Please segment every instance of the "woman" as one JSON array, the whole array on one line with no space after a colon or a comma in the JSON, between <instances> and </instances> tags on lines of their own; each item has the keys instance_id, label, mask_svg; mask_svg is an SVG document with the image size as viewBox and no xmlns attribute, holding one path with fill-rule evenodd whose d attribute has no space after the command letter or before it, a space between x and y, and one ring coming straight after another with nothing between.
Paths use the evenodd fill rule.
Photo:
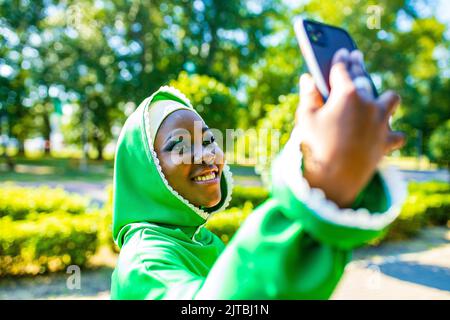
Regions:
<instances>
[{"instance_id":1,"label":"woman","mask_svg":"<svg viewBox=\"0 0 450 320\"><path fill-rule=\"evenodd\" d=\"M115 163L113 236L121 251L112 279L111 298L119 299L325 299L330 297L351 257L351 249L379 235L395 218L404 195L400 180L391 174L376 173L376 167L384 153L401 146L403 138L388 129L388 119L398 103L398 97L389 91L377 99L370 97L364 86L356 88L354 78L362 75L361 53L340 52L336 57L330 76L331 92L328 101L324 104L310 76L303 76L300 83L301 101L297 115L297 122L290 139L272 166L271 197L250 215L225 248L219 238L203 227L209 216L227 207L231 197L233 184L230 170L223 160L223 153L217 145L211 132L185 96L173 88L163 87L146 99L128 119L119 139ZM195 134L195 124L201 124L201 135ZM303 161L300 149L308 154Z\"/></svg>"}]
</instances>

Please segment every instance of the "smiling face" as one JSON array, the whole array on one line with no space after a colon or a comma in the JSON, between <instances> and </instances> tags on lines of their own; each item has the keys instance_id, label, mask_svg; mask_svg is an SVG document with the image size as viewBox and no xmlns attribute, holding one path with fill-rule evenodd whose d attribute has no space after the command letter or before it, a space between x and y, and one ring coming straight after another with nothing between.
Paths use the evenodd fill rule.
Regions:
<instances>
[{"instance_id":1,"label":"smiling face","mask_svg":"<svg viewBox=\"0 0 450 320\"><path fill-rule=\"evenodd\" d=\"M212 207L219 203L221 199L220 180L222 173L224 159L224 155L222 151L215 141L213 134L199 116L193 112L188 110L177 110L165 118L158 130L155 140L154 147L164 174L170 185L182 196L195 206Z\"/></svg>"}]
</instances>

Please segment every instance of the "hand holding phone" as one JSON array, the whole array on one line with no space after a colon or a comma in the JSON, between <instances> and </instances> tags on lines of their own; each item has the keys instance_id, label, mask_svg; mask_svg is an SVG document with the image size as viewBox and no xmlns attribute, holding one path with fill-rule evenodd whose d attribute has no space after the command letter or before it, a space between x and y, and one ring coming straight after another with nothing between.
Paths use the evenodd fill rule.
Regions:
<instances>
[{"instance_id":1,"label":"hand holding phone","mask_svg":"<svg viewBox=\"0 0 450 320\"><path fill-rule=\"evenodd\" d=\"M399 96L392 91L385 92L378 98L361 96L352 79L348 69L353 67L349 52L344 50L336 55L330 68L330 94L325 104L312 76L308 74L302 75L300 82L300 104L296 113L296 132L301 138L300 147L303 153L304 165L304 176L312 187L322 189L328 198L341 207L347 207L351 205L358 194L369 181L373 175L380 161L385 154L404 145L404 137L402 133L390 131L388 124L388 119L395 110L399 102Z\"/></svg>"},{"instance_id":2,"label":"hand holding phone","mask_svg":"<svg viewBox=\"0 0 450 320\"><path fill-rule=\"evenodd\" d=\"M369 75L364 68L363 57L361 52L357 50L356 44L348 33L344 29L310 20L299 17L294 18L294 28L301 51L307 66L324 100L328 99L330 88L329 79L331 66L334 62L332 57L340 56L335 54L340 51L351 53L347 67L349 67L351 62L353 67L348 70L356 87L375 97L378 96L376 89Z\"/></svg>"}]
</instances>

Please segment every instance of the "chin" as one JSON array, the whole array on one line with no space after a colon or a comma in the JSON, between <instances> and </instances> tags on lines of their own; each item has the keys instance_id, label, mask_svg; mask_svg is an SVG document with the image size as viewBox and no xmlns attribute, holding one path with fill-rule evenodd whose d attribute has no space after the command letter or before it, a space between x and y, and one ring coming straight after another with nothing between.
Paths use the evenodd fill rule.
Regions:
<instances>
[{"instance_id":1,"label":"chin","mask_svg":"<svg viewBox=\"0 0 450 320\"><path fill-rule=\"evenodd\" d=\"M215 206L219 203L221 199L220 192L219 193L219 194L216 198L216 196L206 199L201 199L204 201L199 201L200 204L201 202L201 206L203 206L207 208L210 208Z\"/></svg>"}]
</instances>

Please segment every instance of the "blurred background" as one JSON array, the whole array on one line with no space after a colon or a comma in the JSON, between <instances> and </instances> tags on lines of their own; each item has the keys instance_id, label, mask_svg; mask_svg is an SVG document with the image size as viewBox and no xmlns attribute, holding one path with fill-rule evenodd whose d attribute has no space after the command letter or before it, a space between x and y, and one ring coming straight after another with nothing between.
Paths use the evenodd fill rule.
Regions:
<instances>
[{"instance_id":1,"label":"blurred background","mask_svg":"<svg viewBox=\"0 0 450 320\"><path fill-rule=\"evenodd\" d=\"M141 101L162 85L172 85L185 93L210 126L218 129L239 128L246 131L237 138L248 144L251 130L278 130L281 146L286 142L294 121L294 112L298 103L298 80L301 73L306 71L291 24L292 18L298 14L347 29L365 55L366 64L379 90L394 89L402 96L402 103L392 120L393 128L407 133L407 146L387 158L385 163L399 167L408 181L410 193L399 218L387 234L357 252L333 298L367 299L374 298L419 299L423 298L450 299L450 28L450 2L442 0L396 0L392 1L328 0L194 0L153 1L139 0L35 0L0 0L0 299L108 298L111 272L118 252L111 239L111 189L115 144L124 122ZM237 185L230 208L210 220L208 227L227 242L251 210L268 196L263 177L271 161L266 155L271 146L227 150L227 156L239 159L232 167Z\"/></svg>"}]
</instances>

